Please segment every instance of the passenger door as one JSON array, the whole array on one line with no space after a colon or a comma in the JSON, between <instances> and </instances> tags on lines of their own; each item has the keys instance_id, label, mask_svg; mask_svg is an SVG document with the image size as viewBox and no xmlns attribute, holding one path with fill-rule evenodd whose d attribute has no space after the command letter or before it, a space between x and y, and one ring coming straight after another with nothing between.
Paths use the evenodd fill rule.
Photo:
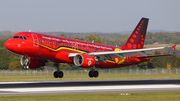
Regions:
<instances>
[{"instance_id":1,"label":"passenger door","mask_svg":"<svg viewBox=\"0 0 180 101\"><path fill-rule=\"evenodd\" d=\"M33 39L33 46L35 47L39 47L39 42L38 38L36 34L31 34Z\"/></svg>"}]
</instances>

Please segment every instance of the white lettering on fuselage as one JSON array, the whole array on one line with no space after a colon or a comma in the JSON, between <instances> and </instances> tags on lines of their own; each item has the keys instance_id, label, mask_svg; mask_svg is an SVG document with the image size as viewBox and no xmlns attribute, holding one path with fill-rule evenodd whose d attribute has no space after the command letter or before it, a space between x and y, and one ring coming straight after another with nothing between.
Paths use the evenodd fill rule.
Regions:
<instances>
[{"instance_id":1,"label":"white lettering on fuselage","mask_svg":"<svg viewBox=\"0 0 180 101\"><path fill-rule=\"evenodd\" d=\"M42 38L52 40L61 41L59 39L55 38L48 37L42 36Z\"/></svg>"},{"instance_id":2,"label":"white lettering on fuselage","mask_svg":"<svg viewBox=\"0 0 180 101\"><path fill-rule=\"evenodd\" d=\"M66 40L61 40L56 38L46 37L47 36L42 36L42 38L52 40L65 42L76 45L83 45L92 47L101 48L105 49L112 50L112 48L106 47L101 46L93 44L85 43L74 41L67 40L65 39Z\"/></svg>"}]
</instances>

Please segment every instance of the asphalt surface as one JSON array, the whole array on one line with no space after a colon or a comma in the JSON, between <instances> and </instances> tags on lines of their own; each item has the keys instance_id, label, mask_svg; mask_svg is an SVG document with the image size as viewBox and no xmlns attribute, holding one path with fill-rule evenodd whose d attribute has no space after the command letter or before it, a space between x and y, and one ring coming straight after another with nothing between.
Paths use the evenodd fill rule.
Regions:
<instances>
[{"instance_id":1,"label":"asphalt surface","mask_svg":"<svg viewBox=\"0 0 180 101\"><path fill-rule=\"evenodd\" d=\"M20 82L0 82L0 96L12 96L31 95L41 95L60 94L77 94L96 93L123 93L142 92L153 92L172 91L180 91L180 79L129 79L127 80L91 80L65 81L40 81Z\"/></svg>"}]
</instances>

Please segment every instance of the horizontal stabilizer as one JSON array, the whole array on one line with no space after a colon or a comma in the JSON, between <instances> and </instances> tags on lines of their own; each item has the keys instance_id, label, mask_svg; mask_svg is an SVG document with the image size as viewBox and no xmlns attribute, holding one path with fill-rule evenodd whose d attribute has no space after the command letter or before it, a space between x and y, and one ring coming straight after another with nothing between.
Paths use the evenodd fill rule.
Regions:
<instances>
[{"instance_id":1,"label":"horizontal stabilizer","mask_svg":"<svg viewBox=\"0 0 180 101\"><path fill-rule=\"evenodd\" d=\"M176 50L175 47L176 47L176 43L175 45L171 47L175 50Z\"/></svg>"}]
</instances>

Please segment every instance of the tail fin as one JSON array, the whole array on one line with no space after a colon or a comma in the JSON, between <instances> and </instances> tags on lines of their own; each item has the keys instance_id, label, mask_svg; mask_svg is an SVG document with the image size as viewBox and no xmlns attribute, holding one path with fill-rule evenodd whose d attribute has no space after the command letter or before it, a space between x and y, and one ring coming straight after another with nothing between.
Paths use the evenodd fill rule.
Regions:
<instances>
[{"instance_id":1,"label":"tail fin","mask_svg":"<svg viewBox=\"0 0 180 101\"><path fill-rule=\"evenodd\" d=\"M122 47L122 48L129 49L142 49L143 48L145 39L146 33L148 22L149 19L147 18L142 18L136 27L127 41Z\"/></svg>"}]
</instances>

